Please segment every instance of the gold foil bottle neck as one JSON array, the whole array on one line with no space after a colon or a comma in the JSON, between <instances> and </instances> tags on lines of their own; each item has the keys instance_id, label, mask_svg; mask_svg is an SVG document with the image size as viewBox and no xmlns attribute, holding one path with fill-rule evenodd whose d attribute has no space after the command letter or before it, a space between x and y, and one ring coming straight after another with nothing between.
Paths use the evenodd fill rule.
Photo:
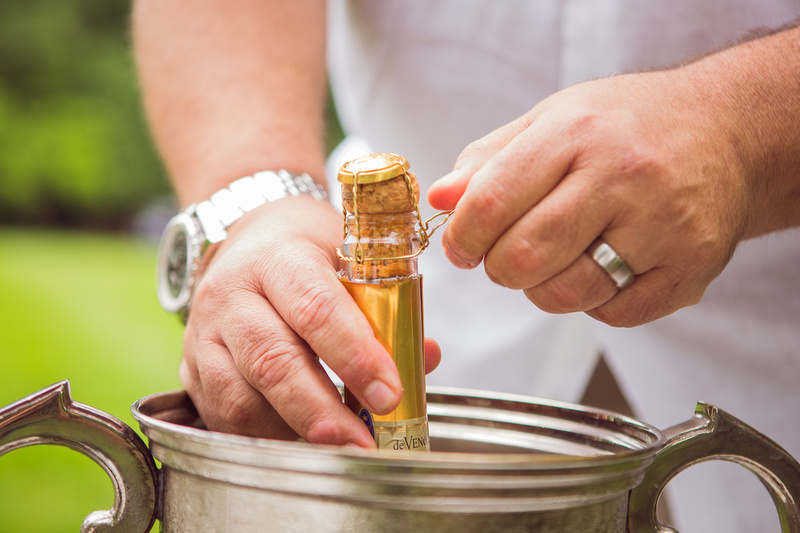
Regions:
<instances>
[{"instance_id":1,"label":"gold foil bottle neck","mask_svg":"<svg viewBox=\"0 0 800 533\"><path fill-rule=\"evenodd\" d=\"M338 174L338 181L348 184L352 184L357 180L358 184L376 183L390 180L402 175L409 170L410 165L404 157L396 154L388 153L374 153L351 160L340 167Z\"/></svg>"}]
</instances>

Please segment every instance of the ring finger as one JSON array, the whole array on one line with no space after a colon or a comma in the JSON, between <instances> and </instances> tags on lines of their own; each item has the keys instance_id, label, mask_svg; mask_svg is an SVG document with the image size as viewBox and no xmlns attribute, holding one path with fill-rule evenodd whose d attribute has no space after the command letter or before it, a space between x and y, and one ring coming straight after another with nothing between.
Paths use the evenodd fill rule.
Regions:
<instances>
[{"instance_id":1,"label":"ring finger","mask_svg":"<svg viewBox=\"0 0 800 533\"><path fill-rule=\"evenodd\" d=\"M591 257L588 253L581 253L575 261L564 270L538 285L524 289L525 296L538 307L544 311L552 313L566 313L591 310L604 304L616 296L619 290L611 278Z\"/></svg>"},{"instance_id":2,"label":"ring finger","mask_svg":"<svg viewBox=\"0 0 800 533\"><path fill-rule=\"evenodd\" d=\"M181 380L207 427L216 431L280 439L296 439L297 435L281 418L263 396L246 381L238 370L228 349L222 344L212 341L205 341L196 346L199 356L192 361L186 356L181 365Z\"/></svg>"}]
</instances>

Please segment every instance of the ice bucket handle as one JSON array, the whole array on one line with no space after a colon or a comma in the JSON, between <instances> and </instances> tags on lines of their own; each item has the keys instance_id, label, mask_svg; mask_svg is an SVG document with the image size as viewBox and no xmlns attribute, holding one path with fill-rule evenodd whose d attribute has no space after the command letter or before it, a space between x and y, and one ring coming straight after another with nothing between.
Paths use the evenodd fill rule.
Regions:
<instances>
[{"instance_id":1,"label":"ice bucket handle","mask_svg":"<svg viewBox=\"0 0 800 533\"><path fill-rule=\"evenodd\" d=\"M675 530L660 523L656 516L656 507L660 494L668 482L679 473L692 465L709 460L728 460L739 464L754 472L767 488L776 506L783 532L800 533L800 464L788 453L775 442L726 412L710 405L698 402L693 419L665 430L666 444L656 455L654 461L647 469L643 481L631 492L629 504L629 532L642 532L675 533Z\"/></svg>"},{"instance_id":2,"label":"ice bucket handle","mask_svg":"<svg viewBox=\"0 0 800 533\"><path fill-rule=\"evenodd\" d=\"M112 480L115 491L114 505L110 510L96 511L86 517L81 527L81 533L119 532L143 533L150 530L154 522L158 497L157 469L149 450L135 431L118 419L87 406L72 401L69 391L69 382L65 380L0 409L0 456L15 449L38 444L53 444L65 446L88 456L102 467Z\"/></svg>"}]
</instances>

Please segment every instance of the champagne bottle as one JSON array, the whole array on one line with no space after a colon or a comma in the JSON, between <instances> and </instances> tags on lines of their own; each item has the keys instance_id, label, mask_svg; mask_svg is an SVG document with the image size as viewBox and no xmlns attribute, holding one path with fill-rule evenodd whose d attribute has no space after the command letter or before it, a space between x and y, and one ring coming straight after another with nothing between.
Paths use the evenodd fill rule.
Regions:
<instances>
[{"instance_id":1,"label":"champagne bottle","mask_svg":"<svg viewBox=\"0 0 800 533\"><path fill-rule=\"evenodd\" d=\"M422 287L422 278L418 271L417 257L424 247L426 234L417 230L417 224L421 222L418 205L419 191L415 176L408 171L409 165L405 158L394 154L371 154L343 164L337 177L342 184L344 236L340 255L343 265L339 278L370 323L376 337L391 355L397 366L403 389L401 402L393 412L383 415L372 413L345 388L345 404L368 425L379 449L411 451L427 451L429 447L425 384Z\"/></svg>"}]
</instances>

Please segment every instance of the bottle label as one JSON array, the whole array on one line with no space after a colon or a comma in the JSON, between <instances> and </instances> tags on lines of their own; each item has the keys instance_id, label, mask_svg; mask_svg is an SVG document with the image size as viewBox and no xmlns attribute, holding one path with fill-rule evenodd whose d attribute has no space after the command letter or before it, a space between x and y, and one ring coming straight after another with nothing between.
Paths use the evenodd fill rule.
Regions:
<instances>
[{"instance_id":1,"label":"bottle label","mask_svg":"<svg viewBox=\"0 0 800 533\"><path fill-rule=\"evenodd\" d=\"M369 412L346 387L344 393L345 404L362 419L370 430L379 449L386 449L410 451L429 449L424 366L424 342L422 312L422 296L421 277L386 280L379 284L356 282L345 279L341 281L370 323L377 338L392 357L397 367L403 391L402 398L396 409L390 413L381 415Z\"/></svg>"},{"instance_id":2,"label":"bottle label","mask_svg":"<svg viewBox=\"0 0 800 533\"><path fill-rule=\"evenodd\" d=\"M374 430L374 437L378 449L387 449L401 451L429 451L428 424L426 416L421 422L420 419L404 421L399 421L391 427L379 423L375 423Z\"/></svg>"}]
</instances>

